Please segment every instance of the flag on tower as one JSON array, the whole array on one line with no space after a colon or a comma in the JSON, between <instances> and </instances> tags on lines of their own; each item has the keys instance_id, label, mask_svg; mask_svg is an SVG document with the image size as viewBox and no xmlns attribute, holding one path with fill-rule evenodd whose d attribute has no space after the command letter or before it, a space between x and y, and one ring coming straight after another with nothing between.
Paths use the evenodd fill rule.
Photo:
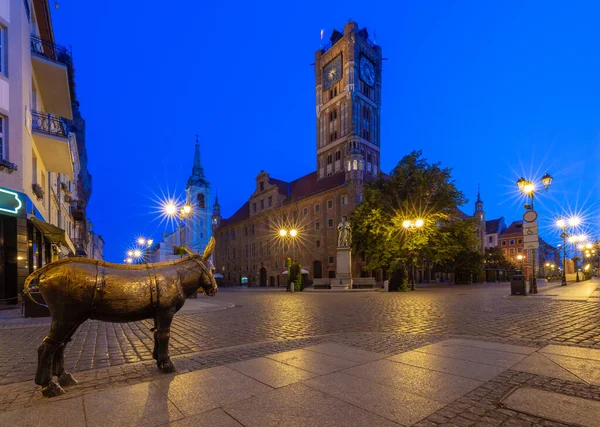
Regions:
<instances>
[{"instance_id":1,"label":"flag on tower","mask_svg":"<svg viewBox=\"0 0 600 427\"><path fill-rule=\"evenodd\" d=\"M324 29L322 29L320 33L320 38L322 41L324 34Z\"/></svg>"}]
</instances>

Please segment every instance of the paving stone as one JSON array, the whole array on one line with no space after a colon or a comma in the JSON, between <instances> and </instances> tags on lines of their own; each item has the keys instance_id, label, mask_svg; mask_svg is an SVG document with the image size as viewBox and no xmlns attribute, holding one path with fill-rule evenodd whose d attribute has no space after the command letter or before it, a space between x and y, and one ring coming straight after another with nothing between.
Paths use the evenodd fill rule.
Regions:
<instances>
[{"instance_id":1,"label":"paving stone","mask_svg":"<svg viewBox=\"0 0 600 427\"><path fill-rule=\"evenodd\" d=\"M23 408L15 411L0 413L0 426L39 426L41 419L45 425L60 427L86 427L82 396L76 398L59 400L28 408Z\"/></svg>"},{"instance_id":2,"label":"paving stone","mask_svg":"<svg viewBox=\"0 0 600 427\"><path fill-rule=\"evenodd\" d=\"M549 345L539 350L542 353L546 353L565 356L574 357L585 359L589 359L593 360L600 361L600 349L597 350L577 347L554 345Z\"/></svg>"},{"instance_id":3,"label":"paving stone","mask_svg":"<svg viewBox=\"0 0 600 427\"><path fill-rule=\"evenodd\" d=\"M317 374L322 375L331 373L355 366L361 362L357 362L330 356L326 354L310 351L303 349L299 349L265 356L271 359Z\"/></svg>"},{"instance_id":4,"label":"paving stone","mask_svg":"<svg viewBox=\"0 0 600 427\"><path fill-rule=\"evenodd\" d=\"M343 373L359 377L364 379L407 391L423 397L441 402L450 403L470 391L480 386L482 382L466 378L394 362L387 360L381 360L344 370Z\"/></svg>"},{"instance_id":5,"label":"paving stone","mask_svg":"<svg viewBox=\"0 0 600 427\"><path fill-rule=\"evenodd\" d=\"M468 347L452 344L446 344L446 340L442 342L418 348L416 351L447 357L453 358L508 368L514 365L526 357L526 355L506 352L476 347Z\"/></svg>"},{"instance_id":6,"label":"paving stone","mask_svg":"<svg viewBox=\"0 0 600 427\"><path fill-rule=\"evenodd\" d=\"M590 384L596 385L600 385L600 361L589 359L583 359L576 357L570 357L547 353L544 353L546 357L564 369L570 372L580 379Z\"/></svg>"},{"instance_id":7,"label":"paving stone","mask_svg":"<svg viewBox=\"0 0 600 427\"><path fill-rule=\"evenodd\" d=\"M542 353L534 353L512 367L514 370L526 372L575 382L583 382L583 380L575 375L547 356Z\"/></svg>"},{"instance_id":8,"label":"paving stone","mask_svg":"<svg viewBox=\"0 0 600 427\"><path fill-rule=\"evenodd\" d=\"M305 350L316 352L351 361L363 363L384 358L386 356L381 354L370 352L355 348L341 345L334 343L325 343L314 346L306 347Z\"/></svg>"},{"instance_id":9,"label":"paving stone","mask_svg":"<svg viewBox=\"0 0 600 427\"><path fill-rule=\"evenodd\" d=\"M366 410L361 409L302 384L294 384L285 387L225 406L224 410L247 427L277 427L282 425L286 426L311 427L349 425L360 427L369 427L373 426L390 427L398 425Z\"/></svg>"},{"instance_id":10,"label":"paving stone","mask_svg":"<svg viewBox=\"0 0 600 427\"><path fill-rule=\"evenodd\" d=\"M534 388L523 387L518 388L502 400L502 403L513 410L545 419L589 427L597 427L600 411L600 401L589 400Z\"/></svg>"},{"instance_id":11,"label":"paving stone","mask_svg":"<svg viewBox=\"0 0 600 427\"><path fill-rule=\"evenodd\" d=\"M322 392L367 410L385 418L404 425L410 425L424 418L437 410L442 408L445 404L424 398L403 390L385 386L339 372L305 381L305 384Z\"/></svg>"},{"instance_id":12,"label":"paving stone","mask_svg":"<svg viewBox=\"0 0 600 427\"><path fill-rule=\"evenodd\" d=\"M166 394L162 392L151 383L146 383L118 388L114 388L84 396L84 403L87 427L116 427L134 425L155 426L182 418L183 414L170 402Z\"/></svg>"},{"instance_id":13,"label":"paving stone","mask_svg":"<svg viewBox=\"0 0 600 427\"><path fill-rule=\"evenodd\" d=\"M505 368L446 357L415 351L410 351L393 356L386 359L392 361L455 375L480 381L487 381L504 371Z\"/></svg>"},{"instance_id":14,"label":"paving stone","mask_svg":"<svg viewBox=\"0 0 600 427\"><path fill-rule=\"evenodd\" d=\"M182 419L168 424L169 427L244 427L221 409L216 409L211 411L188 417Z\"/></svg>"},{"instance_id":15,"label":"paving stone","mask_svg":"<svg viewBox=\"0 0 600 427\"><path fill-rule=\"evenodd\" d=\"M272 388L226 367L219 367L170 377L154 382L158 389L164 392L168 397L185 416L195 415L213 409L220 407L229 403L272 390Z\"/></svg>"},{"instance_id":16,"label":"paving stone","mask_svg":"<svg viewBox=\"0 0 600 427\"><path fill-rule=\"evenodd\" d=\"M266 358L258 358L226 365L228 367L257 380L271 387L276 388L285 386L308 379L315 377L317 375L312 373L265 357Z\"/></svg>"}]
</instances>

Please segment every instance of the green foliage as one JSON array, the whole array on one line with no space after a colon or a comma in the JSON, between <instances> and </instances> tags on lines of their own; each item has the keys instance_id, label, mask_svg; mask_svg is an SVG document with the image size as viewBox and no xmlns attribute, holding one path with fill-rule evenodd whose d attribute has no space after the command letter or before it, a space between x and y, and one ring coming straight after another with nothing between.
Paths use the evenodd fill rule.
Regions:
<instances>
[{"instance_id":1,"label":"green foliage","mask_svg":"<svg viewBox=\"0 0 600 427\"><path fill-rule=\"evenodd\" d=\"M487 268L504 270L513 271L517 269L517 266L511 258L505 256L501 248L497 247L487 248L485 252L485 259Z\"/></svg>"},{"instance_id":2,"label":"green foliage","mask_svg":"<svg viewBox=\"0 0 600 427\"><path fill-rule=\"evenodd\" d=\"M187 254L187 253L184 246L183 245L181 246L173 246L173 251L174 255L178 255L183 256Z\"/></svg>"},{"instance_id":3,"label":"green foliage","mask_svg":"<svg viewBox=\"0 0 600 427\"><path fill-rule=\"evenodd\" d=\"M389 179L380 178L364 185L362 202L355 210L352 218L353 246L358 252L364 251L367 261L365 268L371 270L382 269L388 271L391 277L397 277L394 273L401 272L402 279L398 283L400 288L407 286L406 267L421 266L425 262L436 265L445 270L450 270L460 274L477 274L483 265L481 255L475 251L476 242L474 226L470 219L462 219L462 215L456 208L466 202L465 196L456 187L451 177L451 169L441 167L439 163L429 164L420 151L414 151L402 159L392 171ZM423 220L423 226L407 230L403 225L405 220L413 221L417 219Z\"/></svg>"},{"instance_id":4,"label":"green foliage","mask_svg":"<svg viewBox=\"0 0 600 427\"><path fill-rule=\"evenodd\" d=\"M293 281L294 285L294 291L302 291L302 265L296 262L293 262L291 258L286 258L286 265L288 269L288 283Z\"/></svg>"}]
</instances>

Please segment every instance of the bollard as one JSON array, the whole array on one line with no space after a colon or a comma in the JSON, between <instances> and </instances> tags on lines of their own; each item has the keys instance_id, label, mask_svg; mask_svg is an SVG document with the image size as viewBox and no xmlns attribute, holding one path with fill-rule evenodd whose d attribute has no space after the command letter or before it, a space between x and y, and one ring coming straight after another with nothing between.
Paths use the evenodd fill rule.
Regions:
<instances>
[{"instance_id":1,"label":"bollard","mask_svg":"<svg viewBox=\"0 0 600 427\"><path fill-rule=\"evenodd\" d=\"M389 292L389 280L385 280L384 283L384 292Z\"/></svg>"},{"instance_id":2,"label":"bollard","mask_svg":"<svg viewBox=\"0 0 600 427\"><path fill-rule=\"evenodd\" d=\"M292 292L292 294L295 290L295 286L294 282L290 282L290 292Z\"/></svg>"}]
</instances>

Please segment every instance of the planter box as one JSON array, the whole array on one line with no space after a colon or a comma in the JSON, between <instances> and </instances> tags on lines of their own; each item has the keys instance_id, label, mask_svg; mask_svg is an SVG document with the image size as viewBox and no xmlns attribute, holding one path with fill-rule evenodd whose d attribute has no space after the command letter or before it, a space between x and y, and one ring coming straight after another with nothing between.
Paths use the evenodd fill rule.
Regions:
<instances>
[{"instance_id":1,"label":"planter box","mask_svg":"<svg viewBox=\"0 0 600 427\"><path fill-rule=\"evenodd\" d=\"M50 313L47 307L43 307L39 305L34 303L31 299L24 295L23 300L23 311L24 317L50 317ZM36 301L42 304L46 304L40 292L32 292L31 297Z\"/></svg>"}]
</instances>

